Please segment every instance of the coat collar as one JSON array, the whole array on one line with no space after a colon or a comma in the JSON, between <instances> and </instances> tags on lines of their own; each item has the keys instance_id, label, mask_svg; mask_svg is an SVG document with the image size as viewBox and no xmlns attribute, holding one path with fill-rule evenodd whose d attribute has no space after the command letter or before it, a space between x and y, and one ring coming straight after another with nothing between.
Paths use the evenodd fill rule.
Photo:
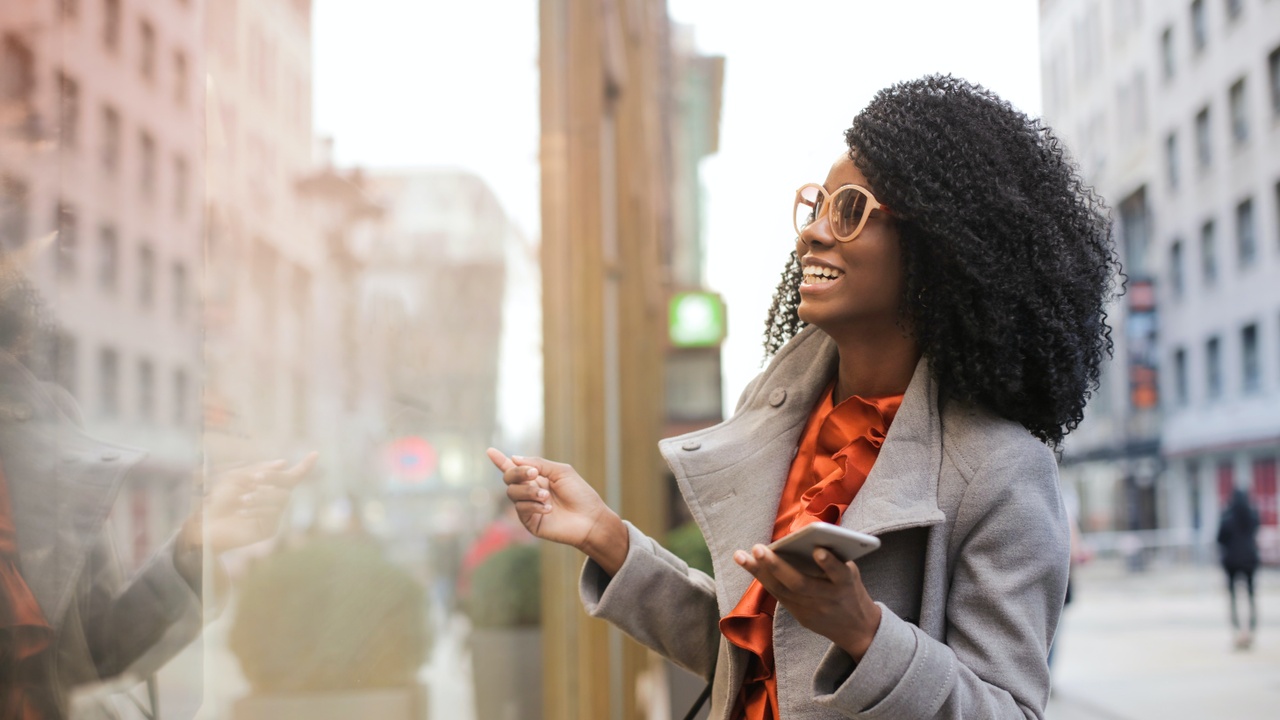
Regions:
<instances>
[{"instance_id":1,"label":"coat collar","mask_svg":"<svg viewBox=\"0 0 1280 720\"><path fill-rule=\"evenodd\" d=\"M715 427L660 441L660 448L673 471L683 495L709 544L718 583L725 589L719 596L721 615L727 613L750 584L750 576L732 562L732 551L770 540L784 484L804 426L819 395L829 383L838 360L835 343L817 328L809 325L782 348L764 372L751 384L736 415ZM874 534L936 524L945 518L937 503L937 484L941 462L941 426L935 384L923 357L917 366L872 471L841 520L844 527Z\"/></svg>"},{"instance_id":2,"label":"coat collar","mask_svg":"<svg viewBox=\"0 0 1280 720\"><path fill-rule=\"evenodd\" d=\"M100 539L108 515L127 470L145 457L144 452L90 438L63 412L54 396L16 359L0 350L0 461L8 484L15 523L21 571L47 620L57 628L73 593L75 583L92 545Z\"/></svg>"}]
</instances>

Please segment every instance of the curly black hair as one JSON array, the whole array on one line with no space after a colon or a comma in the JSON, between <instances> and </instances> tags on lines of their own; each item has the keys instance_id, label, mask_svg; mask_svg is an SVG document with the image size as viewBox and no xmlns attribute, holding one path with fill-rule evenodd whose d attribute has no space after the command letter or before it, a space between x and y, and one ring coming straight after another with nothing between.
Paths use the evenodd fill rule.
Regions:
<instances>
[{"instance_id":1,"label":"curly black hair","mask_svg":"<svg viewBox=\"0 0 1280 720\"><path fill-rule=\"evenodd\" d=\"M891 207L900 238L905 282L900 307L902 325L913 333L944 396L977 405L1024 425L1034 435L1054 448L1080 423L1087 398L1097 389L1102 361L1114 351L1106 309L1122 277L1111 236L1109 211L1102 199L1084 182L1059 139L1039 120L1028 117L984 87L947 75L935 75L894 85L879 92L844 134L852 158L881 202ZM770 357L804 325L797 315L802 268L794 252L784 271L766 321L765 350Z\"/></svg>"}]
</instances>

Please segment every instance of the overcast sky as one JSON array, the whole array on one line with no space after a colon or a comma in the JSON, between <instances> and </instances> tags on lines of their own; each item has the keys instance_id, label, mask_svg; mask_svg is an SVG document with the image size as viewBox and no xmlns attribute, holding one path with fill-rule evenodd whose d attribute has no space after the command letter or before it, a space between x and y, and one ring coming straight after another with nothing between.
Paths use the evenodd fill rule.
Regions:
<instances>
[{"instance_id":1,"label":"overcast sky","mask_svg":"<svg viewBox=\"0 0 1280 720\"><path fill-rule=\"evenodd\" d=\"M822 181L832 160L843 148L842 131L875 91L894 82L934 72L952 73L986 85L1031 114L1041 112L1036 0L902 0L873 2L864 0L668 0L671 16L694 27L699 50L727 57L720 152L702 165L707 192L708 284L725 295L731 324L724 354L726 405L731 408L742 388L760 368L762 320L794 236L789 217L794 189L807 181ZM434 0L316 0L314 68L316 131L335 136L337 162L371 167L454 166L475 172L491 184L513 220L530 238L539 235L538 174L537 2L533 0L470 2Z\"/></svg>"}]
</instances>

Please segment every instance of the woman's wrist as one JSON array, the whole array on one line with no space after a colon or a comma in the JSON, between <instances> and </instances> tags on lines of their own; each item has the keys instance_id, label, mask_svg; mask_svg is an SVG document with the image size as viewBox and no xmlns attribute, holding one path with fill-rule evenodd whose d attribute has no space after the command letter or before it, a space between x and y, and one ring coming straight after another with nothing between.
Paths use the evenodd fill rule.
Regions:
<instances>
[{"instance_id":1,"label":"woman's wrist","mask_svg":"<svg viewBox=\"0 0 1280 720\"><path fill-rule=\"evenodd\" d=\"M881 607L872 603L871 608L868 608L868 613L873 620L869 628L855 628L836 643L839 647L852 657L855 662L861 662L873 641L878 630L882 617Z\"/></svg>"},{"instance_id":2,"label":"woman's wrist","mask_svg":"<svg viewBox=\"0 0 1280 720\"><path fill-rule=\"evenodd\" d=\"M584 553L611 577L617 574L624 562L629 551L629 532L619 516L610 509L606 509L601 518L595 523L578 549Z\"/></svg>"}]
</instances>

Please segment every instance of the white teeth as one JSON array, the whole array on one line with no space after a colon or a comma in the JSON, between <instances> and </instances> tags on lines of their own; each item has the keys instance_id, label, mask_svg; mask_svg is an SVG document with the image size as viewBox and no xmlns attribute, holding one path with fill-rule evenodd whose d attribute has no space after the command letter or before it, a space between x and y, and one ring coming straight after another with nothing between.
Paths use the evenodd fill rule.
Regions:
<instances>
[{"instance_id":1,"label":"white teeth","mask_svg":"<svg viewBox=\"0 0 1280 720\"><path fill-rule=\"evenodd\" d=\"M831 281L840 277L844 274L834 269L820 266L809 266L804 269L803 275L803 279L806 284L816 284Z\"/></svg>"}]
</instances>

